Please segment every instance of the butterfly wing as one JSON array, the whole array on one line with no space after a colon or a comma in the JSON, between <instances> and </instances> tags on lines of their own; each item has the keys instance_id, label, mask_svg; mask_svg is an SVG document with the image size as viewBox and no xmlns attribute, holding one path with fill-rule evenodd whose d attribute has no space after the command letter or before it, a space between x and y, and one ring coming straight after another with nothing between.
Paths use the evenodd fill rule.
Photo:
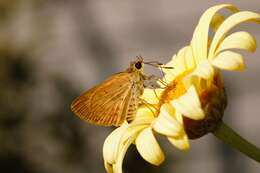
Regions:
<instances>
[{"instance_id":1,"label":"butterfly wing","mask_svg":"<svg viewBox=\"0 0 260 173\"><path fill-rule=\"evenodd\" d=\"M73 101L71 108L74 113L82 119L90 123L97 124L95 125L112 126L110 125L119 126L125 120L128 113L129 106L136 103L130 103L137 100L133 92L132 88L134 88L134 83L133 78L131 73L125 72L119 73L115 74L100 84L84 93Z\"/></svg>"}]
</instances>

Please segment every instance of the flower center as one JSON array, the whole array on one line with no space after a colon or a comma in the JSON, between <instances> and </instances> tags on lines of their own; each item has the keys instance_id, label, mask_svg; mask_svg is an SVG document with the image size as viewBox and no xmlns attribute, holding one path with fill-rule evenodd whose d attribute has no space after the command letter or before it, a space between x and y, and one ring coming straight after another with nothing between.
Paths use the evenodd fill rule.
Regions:
<instances>
[{"instance_id":1,"label":"flower center","mask_svg":"<svg viewBox=\"0 0 260 173\"><path fill-rule=\"evenodd\" d=\"M205 118L201 120L195 120L191 119L186 116L183 116L183 123L185 131L190 139L194 139L202 136L215 129L217 125L221 120L226 106L226 97L220 72L216 72L212 81L211 80L211 84L204 89L199 91L199 96L202 108L205 113ZM185 94L187 91L183 83L183 78L190 74L194 70L189 70L179 75L171 82L168 85L161 95L159 99L158 108L159 108L156 114L158 116L160 112L160 107L164 104L170 103L173 100Z\"/></svg>"},{"instance_id":2,"label":"flower center","mask_svg":"<svg viewBox=\"0 0 260 173\"><path fill-rule=\"evenodd\" d=\"M184 127L189 139L195 139L205 135L206 134L215 130L218 124L221 120L224 114L224 111L227 105L227 100L224 87L223 84L220 73L216 73L212 82L212 85L206 89L200 92L199 98L200 96L201 105L205 114L205 118L201 120L195 120L185 117L183 117Z\"/></svg>"},{"instance_id":3,"label":"flower center","mask_svg":"<svg viewBox=\"0 0 260 173\"><path fill-rule=\"evenodd\" d=\"M183 83L182 82L183 78L192 72L192 70L188 70L181 74L176 77L166 88L163 92L159 100L159 106L160 108L163 104L168 103L174 99L176 99L184 94L185 94L186 90Z\"/></svg>"}]
</instances>

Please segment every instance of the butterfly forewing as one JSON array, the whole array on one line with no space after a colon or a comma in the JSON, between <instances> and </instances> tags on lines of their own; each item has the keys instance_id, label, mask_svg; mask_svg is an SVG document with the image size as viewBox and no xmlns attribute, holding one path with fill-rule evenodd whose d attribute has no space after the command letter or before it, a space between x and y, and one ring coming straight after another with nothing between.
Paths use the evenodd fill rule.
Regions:
<instances>
[{"instance_id":1,"label":"butterfly forewing","mask_svg":"<svg viewBox=\"0 0 260 173\"><path fill-rule=\"evenodd\" d=\"M108 126L115 125L113 126L118 126L123 123L125 119L133 114L135 109L131 107L136 107L137 103L137 98L134 88L136 88L135 83L133 79L133 74L126 72L122 72L113 75L108 79L104 81L100 84L84 93L73 101L71 108L74 113L82 119L88 122L99 125Z\"/></svg>"}]
</instances>

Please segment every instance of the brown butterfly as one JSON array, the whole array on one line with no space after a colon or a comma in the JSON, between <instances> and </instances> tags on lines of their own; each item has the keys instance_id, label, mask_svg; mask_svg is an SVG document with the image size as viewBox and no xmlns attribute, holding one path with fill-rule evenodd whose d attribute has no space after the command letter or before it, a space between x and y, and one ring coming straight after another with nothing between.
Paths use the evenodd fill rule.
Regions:
<instances>
[{"instance_id":1,"label":"brown butterfly","mask_svg":"<svg viewBox=\"0 0 260 173\"><path fill-rule=\"evenodd\" d=\"M134 120L136 112L140 102L139 96L143 95L144 87L144 80L150 80L155 76L148 76L144 75L144 63L143 58L139 56L136 61L130 63L130 67L124 71L114 74L110 77L102 82L91 89L87 91L73 101L71 105L71 108L74 113L82 119L90 123L98 125L107 126L120 126L125 120L130 121ZM152 62L150 63L148 62L145 64L149 64L153 66L160 66ZM159 86L152 86L153 88Z\"/></svg>"}]
</instances>

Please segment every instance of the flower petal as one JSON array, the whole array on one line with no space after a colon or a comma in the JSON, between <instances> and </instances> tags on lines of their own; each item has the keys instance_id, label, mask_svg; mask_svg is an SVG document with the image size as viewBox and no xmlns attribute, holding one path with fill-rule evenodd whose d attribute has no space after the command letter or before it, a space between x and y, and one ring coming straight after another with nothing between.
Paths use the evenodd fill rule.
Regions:
<instances>
[{"instance_id":1,"label":"flower petal","mask_svg":"<svg viewBox=\"0 0 260 173\"><path fill-rule=\"evenodd\" d=\"M175 74L169 73L165 73L164 78L163 76L163 81L167 83L169 83L174 80L174 78L177 76ZM176 71L175 70L175 72L176 72Z\"/></svg>"},{"instance_id":2,"label":"flower petal","mask_svg":"<svg viewBox=\"0 0 260 173\"><path fill-rule=\"evenodd\" d=\"M216 54L224 50L231 49L242 49L246 50L250 52L254 52L256 48L256 41L254 37L250 34L247 32L235 32L224 39L222 43L220 45L216 52Z\"/></svg>"},{"instance_id":3,"label":"flower petal","mask_svg":"<svg viewBox=\"0 0 260 173\"><path fill-rule=\"evenodd\" d=\"M242 55L239 54L231 51L225 51L218 54L218 55L212 62L213 65L221 69L229 70L234 71L240 71L245 69L245 66L244 61Z\"/></svg>"},{"instance_id":4,"label":"flower petal","mask_svg":"<svg viewBox=\"0 0 260 173\"><path fill-rule=\"evenodd\" d=\"M119 144L117 142L116 145L118 146L119 150L117 151L116 160L114 164L113 165L113 171L116 173L122 173L122 166L124 157L127 151L127 150L132 143L134 143L135 140L138 134L149 125L146 124L147 125L143 125L148 122L141 122L143 123L138 122L134 122L130 124L127 124L126 128L122 129L122 131L121 136L118 136ZM109 165L107 169L109 170ZM146 119L143 120L146 121Z\"/></svg>"},{"instance_id":5,"label":"flower petal","mask_svg":"<svg viewBox=\"0 0 260 173\"><path fill-rule=\"evenodd\" d=\"M179 73L184 73L182 72L190 69L191 69L195 67L195 59L194 59L191 46L187 46L183 47L178 53L177 56L178 60L178 64L175 65L175 66L177 69L179 65L180 66L182 67L179 69L181 69Z\"/></svg>"},{"instance_id":6,"label":"flower petal","mask_svg":"<svg viewBox=\"0 0 260 173\"><path fill-rule=\"evenodd\" d=\"M177 137L168 137L168 139L170 142L172 144L176 147L181 150L188 150L190 147L187 135L185 133L183 136Z\"/></svg>"},{"instance_id":7,"label":"flower petal","mask_svg":"<svg viewBox=\"0 0 260 173\"><path fill-rule=\"evenodd\" d=\"M199 93L212 85L212 81L210 80L204 79L196 75L190 75L186 77L182 81L184 85L187 90L192 86L194 86L196 90Z\"/></svg>"},{"instance_id":8,"label":"flower petal","mask_svg":"<svg viewBox=\"0 0 260 173\"><path fill-rule=\"evenodd\" d=\"M219 28L214 36L209 52L209 59L214 59L216 49L225 36L228 31L232 28L240 23L248 21L253 21L257 23L260 23L260 14L248 11L241 11L243 12L239 12L232 15L225 20Z\"/></svg>"},{"instance_id":9,"label":"flower petal","mask_svg":"<svg viewBox=\"0 0 260 173\"><path fill-rule=\"evenodd\" d=\"M109 163L105 160L104 161L104 166L107 172L109 173L113 173L113 165Z\"/></svg>"},{"instance_id":10,"label":"flower petal","mask_svg":"<svg viewBox=\"0 0 260 173\"><path fill-rule=\"evenodd\" d=\"M173 107L169 104L165 104L161 106L160 113L158 117L154 122L152 125L153 129L157 132L164 135L169 136L181 136L184 131L182 124L181 125L175 117L175 111Z\"/></svg>"},{"instance_id":11,"label":"flower petal","mask_svg":"<svg viewBox=\"0 0 260 173\"><path fill-rule=\"evenodd\" d=\"M164 75L163 79L166 83L170 83L169 82L174 80L175 76L180 72L176 72L179 71L175 68L177 67L174 67L176 65L175 61L177 57L175 53L172 58L165 66L169 67L173 67L174 68L172 69L162 68L162 72L163 71L165 75Z\"/></svg>"},{"instance_id":12,"label":"flower petal","mask_svg":"<svg viewBox=\"0 0 260 173\"><path fill-rule=\"evenodd\" d=\"M171 59L166 65L165 63L165 66L170 67L174 67L174 65L173 61L174 62L176 58L176 54L174 54ZM174 68L173 69L163 68L162 67L162 71L166 74L170 73L171 74L173 75L174 73Z\"/></svg>"},{"instance_id":13,"label":"flower petal","mask_svg":"<svg viewBox=\"0 0 260 173\"><path fill-rule=\"evenodd\" d=\"M192 86L193 86L198 90L196 91L200 91L200 84L201 78L197 77L199 76L193 75L189 75L185 77L184 77L182 82L186 90L187 90Z\"/></svg>"},{"instance_id":14,"label":"flower petal","mask_svg":"<svg viewBox=\"0 0 260 173\"><path fill-rule=\"evenodd\" d=\"M124 123L122 126L114 130L106 139L103 146L103 157L105 161L111 164L115 163L117 156L119 148L120 139L123 133L127 127L127 123Z\"/></svg>"},{"instance_id":15,"label":"flower petal","mask_svg":"<svg viewBox=\"0 0 260 173\"><path fill-rule=\"evenodd\" d=\"M139 121L148 120L152 120L154 117L154 115L156 111L153 107L149 107L149 108L146 106L140 106L137 111L135 120L133 121Z\"/></svg>"},{"instance_id":16,"label":"flower petal","mask_svg":"<svg viewBox=\"0 0 260 173\"><path fill-rule=\"evenodd\" d=\"M129 147L133 142L135 138L134 136L130 137L124 142L124 143L121 150L119 152L116 162L113 166L113 169L114 173L122 173L122 168L124 157L127 151L127 150Z\"/></svg>"},{"instance_id":17,"label":"flower petal","mask_svg":"<svg viewBox=\"0 0 260 173\"><path fill-rule=\"evenodd\" d=\"M202 59L206 59L207 55L208 37L208 33L211 21L216 12L223 8L226 8L231 10L232 11L237 11L237 10L233 5L229 4L220 4L222 5L217 5L208 9L208 10L203 13L197 26L195 29L191 43L192 48L194 55L195 58L196 56L196 62L199 63Z\"/></svg>"},{"instance_id":18,"label":"flower petal","mask_svg":"<svg viewBox=\"0 0 260 173\"><path fill-rule=\"evenodd\" d=\"M136 146L138 151L143 158L148 162L154 165L159 165L163 162L165 158L164 154L154 136L151 128L150 127L145 129L138 135L138 136L136 140Z\"/></svg>"},{"instance_id":19,"label":"flower petal","mask_svg":"<svg viewBox=\"0 0 260 173\"><path fill-rule=\"evenodd\" d=\"M186 66L186 70L192 69L194 68L196 63L195 59L193 55L191 46L187 46L184 53L185 62Z\"/></svg>"},{"instance_id":20,"label":"flower petal","mask_svg":"<svg viewBox=\"0 0 260 173\"><path fill-rule=\"evenodd\" d=\"M224 20L225 19L224 16L220 15L216 13L213 17L211 21L210 26L213 30L214 31L216 31L222 23Z\"/></svg>"},{"instance_id":21,"label":"flower petal","mask_svg":"<svg viewBox=\"0 0 260 173\"><path fill-rule=\"evenodd\" d=\"M165 70L164 70L166 73L165 78L167 78L167 82L173 81L177 75L179 75L192 68L194 68L195 64L195 61L193 57L192 50L190 46L185 46L187 47L184 47L178 51L177 55L174 55L171 61L165 65L168 66L173 67L173 70L172 68L170 73L169 73Z\"/></svg>"},{"instance_id":22,"label":"flower petal","mask_svg":"<svg viewBox=\"0 0 260 173\"><path fill-rule=\"evenodd\" d=\"M207 79L212 79L214 74L214 69L211 64L208 60L204 60L202 61L201 61L197 67L194 71L194 72L191 73L191 75L195 75L202 78Z\"/></svg>"},{"instance_id":23,"label":"flower petal","mask_svg":"<svg viewBox=\"0 0 260 173\"><path fill-rule=\"evenodd\" d=\"M183 73L186 69L186 64L184 56L185 58L185 52L187 47L183 47L180 51L179 49L176 59L174 60L174 64L173 68L174 67L177 72L178 70L178 74Z\"/></svg>"},{"instance_id":24,"label":"flower petal","mask_svg":"<svg viewBox=\"0 0 260 173\"><path fill-rule=\"evenodd\" d=\"M205 115L201 107L201 103L200 102L199 97L196 90L194 86L192 86L188 89L187 93L175 100L171 101L171 103L178 112L179 112L185 116L195 120L199 120L204 118L205 116Z\"/></svg>"}]
</instances>

